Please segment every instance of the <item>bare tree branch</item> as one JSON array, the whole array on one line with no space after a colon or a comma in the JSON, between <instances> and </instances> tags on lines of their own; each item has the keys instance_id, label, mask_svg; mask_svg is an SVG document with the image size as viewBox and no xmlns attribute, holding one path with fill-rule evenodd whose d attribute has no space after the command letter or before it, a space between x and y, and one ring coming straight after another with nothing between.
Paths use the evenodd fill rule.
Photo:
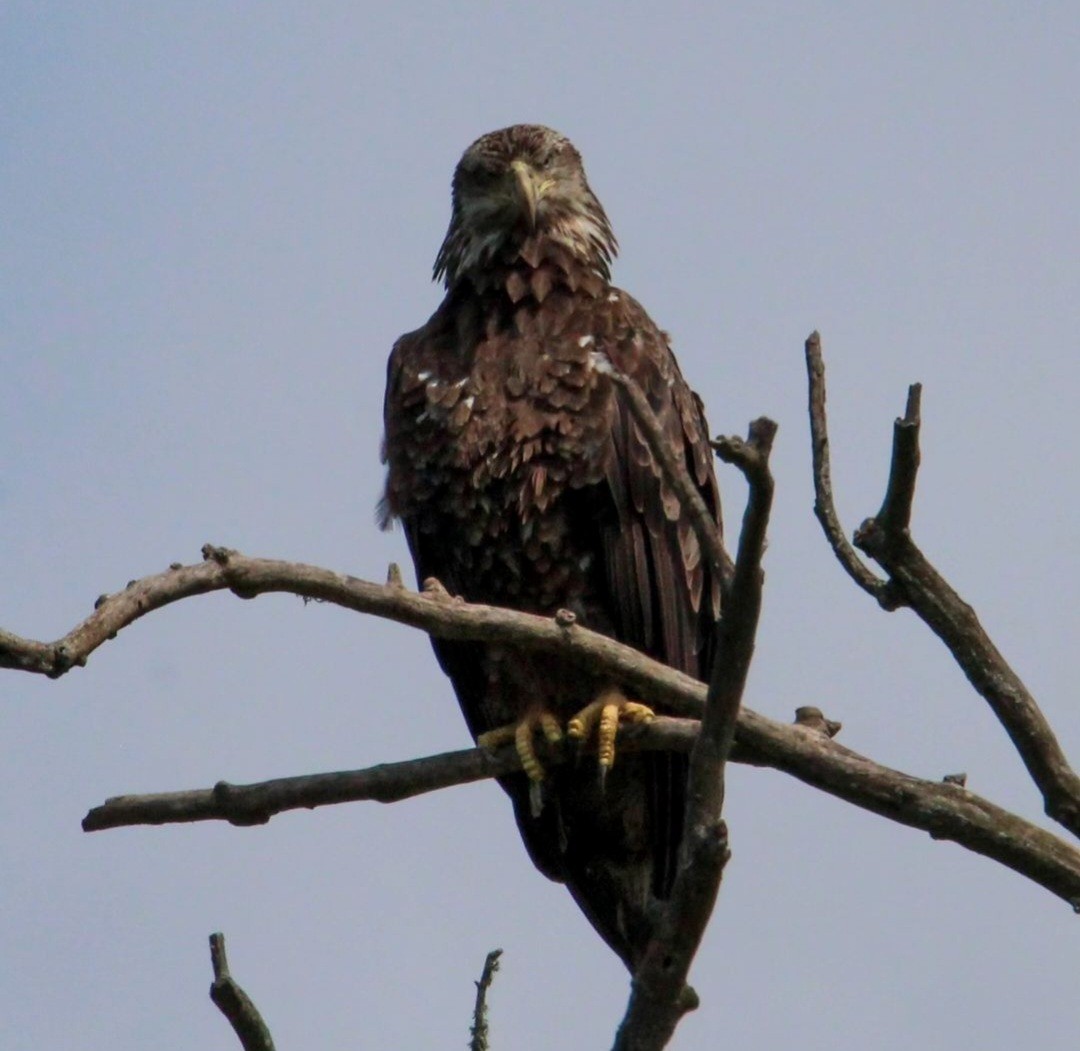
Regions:
<instances>
[{"instance_id":1,"label":"bare tree branch","mask_svg":"<svg viewBox=\"0 0 1080 1051\"><path fill-rule=\"evenodd\" d=\"M434 791L505 775L521 769L520 759L512 743L493 751L477 747L356 770L286 777L246 785L218 782L213 788L111 797L87 813L82 822L83 831L94 832L113 828L220 820L238 826L262 825L281 812L363 801L393 803ZM700 725L698 720L662 717L638 724L625 724L619 727L619 752L668 751L690 753L697 739ZM545 762L552 766L577 759L581 748L564 749L544 754Z\"/></svg>"},{"instance_id":2,"label":"bare tree branch","mask_svg":"<svg viewBox=\"0 0 1080 1051\"><path fill-rule=\"evenodd\" d=\"M1040 885L1080 912L1080 851L1049 832L952 783L923 780L881 765L831 740L824 724L803 717L795 726L779 723L744 708L741 712L732 760L783 771L814 787L867 810L991 858ZM510 748L491 755L478 748L347 772L307 775L248 785L229 785L224 793L219 788L115 797L88 813L83 825L87 831L138 825L224 820L239 824L258 823L286 810L363 800L393 801L476 780L480 769L492 776L521 766ZM620 727L620 750L690 751L697 737L698 721L658 717L650 723ZM701 702L706 688L697 683Z\"/></svg>"},{"instance_id":3,"label":"bare tree branch","mask_svg":"<svg viewBox=\"0 0 1080 1051\"><path fill-rule=\"evenodd\" d=\"M1062 898L1075 911L1080 913L1080 897L1076 893L1075 875L1080 850L1047 831L998 806L950 780L937 782L920 779L881 765L829 739L827 734L797 725L786 729L792 734L778 763L772 763L766 740L755 738L755 761L785 771L801 781L886 818L927 832L935 839L948 840L1005 865ZM739 744L748 731L747 722L755 723L763 717L744 710L739 730Z\"/></svg>"},{"instance_id":4,"label":"bare tree branch","mask_svg":"<svg viewBox=\"0 0 1080 1051\"><path fill-rule=\"evenodd\" d=\"M681 1017L698 1005L697 995L685 981L715 903L724 867L729 857L727 829L722 819L725 763L732 744L760 611L761 563L773 486L766 461L776 425L762 419L751 425L750 442L724 438L716 447L724 459L739 465L752 485L740 541L739 559L733 565L724 547L718 522L663 433L643 391L607 363L607 371L620 387L635 422L691 522L711 575L720 582L724 595L724 613L717 627L716 669L707 694L701 730L690 757L686 816L678 871L672 893L657 922L650 944L634 975L630 1000L614 1044L623 1051L658 1051L668 1043Z\"/></svg>"},{"instance_id":5,"label":"bare tree branch","mask_svg":"<svg viewBox=\"0 0 1080 1051\"><path fill-rule=\"evenodd\" d=\"M910 387L904 416L895 421L890 473L885 497L877 515L864 521L855 534L855 545L871 557L888 573L888 581L870 590L887 610L908 604L945 644L977 692L986 700L1008 734L1044 800L1046 814L1080 837L1080 778L1071 767L1051 727L1029 691L984 631L974 610L953 589L921 552L911 537L909 526L920 458L921 385ZM819 343L814 333L806 342L811 390L811 426L815 444L826 435L824 407L824 375ZM820 492L827 479L823 481L820 461L815 457L815 487ZM833 534L825 528L831 545L840 555Z\"/></svg>"},{"instance_id":6,"label":"bare tree branch","mask_svg":"<svg viewBox=\"0 0 1080 1051\"><path fill-rule=\"evenodd\" d=\"M639 652L577 625L568 617L549 618L478 604L468 604L450 596L436 581L423 593L412 592L397 583L381 585L306 564L247 557L235 551L204 544L204 562L185 566L177 564L165 572L133 581L122 591L101 597L94 612L60 639L50 643L24 639L6 632L0 638L0 666L57 677L83 664L98 647L147 613L191 596L229 589L244 599L279 592L327 602L415 627L441 638L522 645L594 667L636 690L647 701L657 697L654 673L659 667L666 670L664 696L669 710L677 714L698 715L697 690L701 685L693 678L651 661L642 665ZM689 709L679 698L689 698Z\"/></svg>"},{"instance_id":7,"label":"bare tree branch","mask_svg":"<svg viewBox=\"0 0 1080 1051\"><path fill-rule=\"evenodd\" d=\"M487 954L481 977L475 984L477 989L473 1017L473 1022L470 1032L471 1037L469 1047L470 1051L488 1051L488 1030L486 996L495 974L499 968L499 960L502 954L502 949L496 949Z\"/></svg>"},{"instance_id":8,"label":"bare tree branch","mask_svg":"<svg viewBox=\"0 0 1080 1051\"><path fill-rule=\"evenodd\" d=\"M725 791L725 765L734 740L741 701L753 652L760 610L763 575L761 565L774 487L768 460L777 425L763 417L751 424L747 443L735 438L720 439L716 444L718 455L741 468L749 483L749 493L730 588L718 632L718 647L697 741L690 758L685 826L680 863L673 889L645 955L633 976L631 998L615 1039L615 1051L659 1051L666 1046L683 1015L698 1006L698 997L685 981L717 899L723 871L730 856L727 829L722 814Z\"/></svg>"},{"instance_id":9,"label":"bare tree branch","mask_svg":"<svg viewBox=\"0 0 1080 1051\"><path fill-rule=\"evenodd\" d=\"M877 516L877 523L891 535L907 531L910 526L918 471L921 461L919 438L921 423L921 384L915 383L909 387L904 417L897 418L894 422L894 437L889 476L883 502Z\"/></svg>"},{"instance_id":10,"label":"bare tree branch","mask_svg":"<svg viewBox=\"0 0 1080 1051\"><path fill-rule=\"evenodd\" d=\"M810 428L815 497L814 512L834 553L844 569L858 586L886 605L889 600L887 596L887 581L878 578L859 557L849 541L839 519L833 495L826 410L825 368L819 333L815 331L805 341L805 352L808 375Z\"/></svg>"},{"instance_id":11,"label":"bare tree branch","mask_svg":"<svg viewBox=\"0 0 1080 1051\"><path fill-rule=\"evenodd\" d=\"M394 585L379 585L306 565L247 557L207 547L215 559L145 578L102 602L96 612L55 643L42 643L6 634L0 665L49 674L79 664L109 637L148 612L188 596L236 587L244 593L283 592L329 601L449 637L476 639L490 637L588 662L667 711L694 718L702 713L706 686L582 626L531 615L436 598ZM740 709L733 757L737 761L775 768L861 807L947 839L992 858L1035 881L1074 906L1080 906L1080 855L1045 831L969 793L890 770L827 740L744 709ZM230 818L220 810L223 793L204 792L118 797L86 817L94 829L133 824ZM276 784L282 809L320 805L303 792L331 792L329 788L305 789L290 804L285 784ZM472 772L445 783L462 783L475 778L477 766L498 761L483 753L466 760ZM404 779L380 790L401 799L413 794ZM392 772L399 764L386 764L376 776L393 781ZM676 748L674 736L656 747ZM347 796L341 798L379 798L378 794Z\"/></svg>"},{"instance_id":12,"label":"bare tree branch","mask_svg":"<svg viewBox=\"0 0 1080 1051\"><path fill-rule=\"evenodd\" d=\"M274 1043L267 1027L254 1003L230 975L226 956L224 935L220 933L210 934L210 946L214 980L210 988L210 998L226 1018L239 1038L244 1051L274 1051Z\"/></svg>"},{"instance_id":13,"label":"bare tree branch","mask_svg":"<svg viewBox=\"0 0 1080 1051\"><path fill-rule=\"evenodd\" d=\"M751 423L747 442L734 438L721 438L714 444L721 460L737 465L747 478L749 490L732 580L729 608L725 610L720 629L719 650L707 696L702 731L720 761L708 780L698 786L702 791L713 791L712 783L719 782L718 813L723 801L723 766L731 750L746 680L754 649L761 605L764 576L762 566L775 483L768 464L777 424L763 417Z\"/></svg>"},{"instance_id":14,"label":"bare tree branch","mask_svg":"<svg viewBox=\"0 0 1080 1051\"><path fill-rule=\"evenodd\" d=\"M264 824L280 812L360 801L395 802L441 789L496 777L521 769L515 750L509 746L496 752L475 748L375 766L366 769L286 777L248 785L237 785L222 781L208 789L112 797L88 812L81 825L84 831L90 832L134 825L156 825L221 819L239 827Z\"/></svg>"}]
</instances>

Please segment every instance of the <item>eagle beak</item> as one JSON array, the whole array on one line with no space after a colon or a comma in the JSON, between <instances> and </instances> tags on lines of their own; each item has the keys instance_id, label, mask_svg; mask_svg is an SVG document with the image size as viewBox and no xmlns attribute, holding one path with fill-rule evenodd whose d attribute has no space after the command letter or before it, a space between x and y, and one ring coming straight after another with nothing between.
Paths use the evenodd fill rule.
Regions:
<instances>
[{"instance_id":1,"label":"eagle beak","mask_svg":"<svg viewBox=\"0 0 1080 1051\"><path fill-rule=\"evenodd\" d=\"M536 230L538 210L542 187L538 186L536 175L530 166L524 161L519 159L512 162L510 166L513 174L513 190L516 204L525 220L530 233Z\"/></svg>"}]
</instances>

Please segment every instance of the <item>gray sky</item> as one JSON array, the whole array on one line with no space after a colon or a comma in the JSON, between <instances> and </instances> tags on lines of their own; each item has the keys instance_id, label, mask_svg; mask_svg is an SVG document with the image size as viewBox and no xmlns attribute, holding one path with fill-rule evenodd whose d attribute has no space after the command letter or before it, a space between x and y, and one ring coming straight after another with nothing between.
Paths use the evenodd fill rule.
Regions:
<instances>
[{"instance_id":1,"label":"gray sky","mask_svg":"<svg viewBox=\"0 0 1080 1051\"><path fill-rule=\"evenodd\" d=\"M881 502L892 422L911 380L925 382L924 466L916 506L916 537L981 617L1080 761L1075 599L1080 309L1079 119L1080 15L1070 4L749 5L723 13L687 3L406 4L9 4L0 13L1 390L0 395L0 626L42 639L61 635L104 593L216 543L380 578L405 545L374 527L384 361L395 336L422 323L440 298L428 275L448 217L450 172L476 135L515 121L547 122L575 140L623 246L614 274L668 331L717 432L740 432L759 413L780 421L766 607L746 704L779 719L812 702L844 722L843 743L926 778L964 769L974 790L1039 821L1042 807L998 725L934 638L908 612L885 616L840 573L812 518L801 341L816 326L826 342L837 499L849 529ZM490 947L506 949L491 1008L496 1048L606 1047L626 1000L626 975L561 889L532 871L501 792L487 783L384 808L371 804L286 815L257 830L205 825L81 834L82 813L108 796L360 766L464 746L468 734L423 635L290 597L191 599L138 623L57 684L8 673L2 682L0 1047L232 1049L239 1045L207 999L209 931L225 930L234 971L263 1009L281 1048L465 1046L474 980ZM1071 1049L1080 1023L1078 921L1059 900L994 864L856 810L773 772L735 769L727 802L735 854L692 979L705 1005L678 1030L679 1047ZM730 534L741 516L743 483L722 469Z\"/></svg>"}]
</instances>

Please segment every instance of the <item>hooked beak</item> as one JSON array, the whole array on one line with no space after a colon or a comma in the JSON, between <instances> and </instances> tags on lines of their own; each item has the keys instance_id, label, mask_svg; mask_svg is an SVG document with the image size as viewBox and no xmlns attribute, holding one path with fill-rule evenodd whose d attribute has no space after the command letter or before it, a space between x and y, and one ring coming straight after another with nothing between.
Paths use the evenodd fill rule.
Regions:
<instances>
[{"instance_id":1,"label":"hooked beak","mask_svg":"<svg viewBox=\"0 0 1080 1051\"><path fill-rule=\"evenodd\" d=\"M516 202L530 232L534 232L536 228L541 189L538 185L536 175L532 169L525 161L519 159L513 161L510 166L513 174L513 190Z\"/></svg>"}]
</instances>

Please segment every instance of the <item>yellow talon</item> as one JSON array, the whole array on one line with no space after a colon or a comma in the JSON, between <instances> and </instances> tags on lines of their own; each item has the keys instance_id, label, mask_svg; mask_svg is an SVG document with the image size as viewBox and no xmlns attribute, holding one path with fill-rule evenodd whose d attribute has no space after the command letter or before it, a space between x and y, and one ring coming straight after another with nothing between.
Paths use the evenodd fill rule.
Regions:
<instances>
[{"instance_id":1,"label":"yellow talon","mask_svg":"<svg viewBox=\"0 0 1080 1051\"><path fill-rule=\"evenodd\" d=\"M613 703L603 705L600 718L597 735L598 762L602 768L607 769L613 765L615 754L615 740L618 728L619 718L619 706Z\"/></svg>"},{"instance_id":2,"label":"yellow talon","mask_svg":"<svg viewBox=\"0 0 1080 1051\"><path fill-rule=\"evenodd\" d=\"M527 718L518 724L515 731L515 746L524 771L531 782L540 783L544 777L544 771L536 754L533 740L534 722Z\"/></svg>"},{"instance_id":3,"label":"yellow talon","mask_svg":"<svg viewBox=\"0 0 1080 1051\"><path fill-rule=\"evenodd\" d=\"M476 742L479 747L489 750L494 750L514 740L516 728L514 725L507 725L484 732L476 738Z\"/></svg>"},{"instance_id":4,"label":"yellow talon","mask_svg":"<svg viewBox=\"0 0 1080 1051\"><path fill-rule=\"evenodd\" d=\"M605 703L605 694L600 698L594 701L581 710L568 721L567 728L567 736L575 741L582 742L589 737L598 723Z\"/></svg>"},{"instance_id":5,"label":"yellow talon","mask_svg":"<svg viewBox=\"0 0 1080 1051\"><path fill-rule=\"evenodd\" d=\"M641 703L627 700L622 705L620 711L620 719L622 721L634 724L644 722L648 722L655 718L655 712L649 707Z\"/></svg>"},{"instance_id":6,"label":"yellow talon","mask_svg":"<svg viewBox=\"0 0 1080 1051\"><path fill-rule=\"evenodd\" d=\"M537 754L534 739L538 730L550 745L558 745L563 739L563 732L558 720L550 711L531 712L516 723L495 728L477 736L477 745L486 749L494 749L513 742L524 771L532 784L538 784L544 780L545 772Z\"/></svg>"},{"instance_id":7,"label":"yellow talon","mask_svg":"<svg viewBox=\"0 0 1080 1051\"><path fill-rule=\"evenodd\" d=\"M539 716L540 726L548 743L554 745L560 743L563 739L563 731L558 721L554 715L547 711L542 711Z\"/></svg>"},{"instance_id":8,"label":"yellow talon","mask_svg":"<svg viewBox=\"0 0 1080 1051\"><path fill-rule=\"evenodd\" d=\"M572 740L585 741L596 728L598 761L603 775L613 765L615 757L615 743L619 722L639 723L651 720L654 716L652 709L645 705L628 699L619 690L612 688L603 691L597 698L574 716L568 723L567 734Z\"/></svg>"}]
</instances>

